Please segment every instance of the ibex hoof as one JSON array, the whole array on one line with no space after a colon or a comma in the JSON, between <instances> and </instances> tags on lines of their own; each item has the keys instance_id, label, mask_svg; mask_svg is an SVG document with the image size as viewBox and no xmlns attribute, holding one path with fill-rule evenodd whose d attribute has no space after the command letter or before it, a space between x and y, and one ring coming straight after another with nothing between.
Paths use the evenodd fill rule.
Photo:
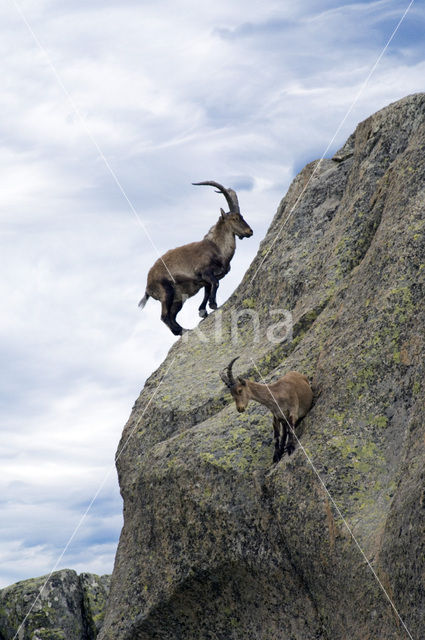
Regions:
<instances>
[{"instance_id":1,"label":"ibex hoof","mask_svg":"<svg viewBox=\"0 0 425 640\"><path fill-rule=\"evenodd\" d=\"M202 318L204 318L208 316L208 313L206 309L199 309L199 316Z\"/></svg>"},{"instance_id":2,"label":"ibex hoof","mask_svg":"<svg viewBox=\"0 0 425 640\"><path fill-rule=\"evenodd\" d=\"M295 449L295 446L292 444L288 444L286 448L286 451L289 457L294 451Z\"/></svg>"},{"instance_id":3,"label":"ibex hoof","mask_svg":"<svg viewBox=\"0 0 425 640\"><path fill-rule=\"evenodd\" d=\"M216 310L218 307L217 303L215 301L211 301L210 303L209 301L209 307L214 310Z\"/></svg>"},{"instance_id":4,"label":"ibex hoof","mask_svg":"<svg viewBox=\"0 0 425 640\"><path fill-rule=\"evenodd\" d=\"M177 336L180 336L187 332L188 330L181 327L177 327L175 328L171 328L172 333Z\"/></svg>"}]
</instances>

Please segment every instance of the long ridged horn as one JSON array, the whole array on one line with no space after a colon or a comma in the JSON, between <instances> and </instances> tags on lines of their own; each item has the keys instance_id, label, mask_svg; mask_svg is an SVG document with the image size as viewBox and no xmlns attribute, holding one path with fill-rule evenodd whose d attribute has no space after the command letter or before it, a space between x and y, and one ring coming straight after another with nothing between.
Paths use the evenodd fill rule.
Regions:
<instances>
[{"instance_id":1,"label":"long ridged horn","mask_svg":"<svg viewBox=\"0 0 425 640\"><path fill-rule=\"evenodd\" d=\"M233 359L232 360L229 364L220 374L220 376L222 380L229 388L236 384L232 371L232 369L234 362L240 357L238 356Z\"/></svg>"},{"instance_id":2,"label":"long ridged horn","mask_svg":"<svg viewBox=\"0 0 425 640\"><path fill-rule=\"evenodd\" d=\"M236 193L233 189L224 187L220 184L214 181L205 181L197 183L191 183L196 186L204 185L211 186L215 187L218 191L224 195L227 201L229 208L230 212L236 213L240 213L240 209L238 199Z\"/></svg>"}]
</instances>

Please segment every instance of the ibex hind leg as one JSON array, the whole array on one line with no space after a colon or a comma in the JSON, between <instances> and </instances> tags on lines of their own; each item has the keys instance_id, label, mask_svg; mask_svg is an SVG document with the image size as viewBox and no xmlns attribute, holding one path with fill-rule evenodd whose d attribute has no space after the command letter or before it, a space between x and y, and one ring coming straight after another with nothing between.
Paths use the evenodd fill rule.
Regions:
<instances>
[{"instance_id":1,"label":"ibex hind leg","mask_svg":"<svg viewBox=\"0 0 425 640\"><path fill-rule=\"evenodd\" d=\"M180 332L175 334L177 335L181 335L185 330L178 324L176 320L176 316L179 312L181 309L183 305L183 301L179 300L174 300L174 301L171 307L169 315L172 325ZM173 334L174 332L172 328Z\"/></svg>"},{"instance_id":2,"label":"ibex hind leg","mask_svg":"<svg viewBox=\"0 0 425 640\"><path fill-rule=\"evenodd\" d=\"M162 310L161 315L161 319L170 329L174 335L182 335L183 329L176 321L175 317L182 306L182 301L175 301L175 292L173 284L168 281L163 281L162 283L163 291L163 295L161 299Z\"/></svg>"}]
</instances>

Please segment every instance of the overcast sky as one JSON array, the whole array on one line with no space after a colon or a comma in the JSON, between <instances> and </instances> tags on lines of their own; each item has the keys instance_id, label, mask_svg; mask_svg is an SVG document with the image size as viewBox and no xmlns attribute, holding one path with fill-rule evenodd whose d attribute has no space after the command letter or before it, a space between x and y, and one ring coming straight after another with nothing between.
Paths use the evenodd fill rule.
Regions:
<instances>
[{"instance_id":1,"label":"overcast sky","mask_svg":"<svg viewBox=\"0 0 425 640\"><path fill-rule=\"evenodd\" d=\"M208 187L193 187L190 182L214 179L237 190L242 210L255 235L238 245L231 272L221 284L217 298L221 304L240 282L292 178L306 163L322 155L410 1L384 0L373 2L258 0L201 2L189 0L7 0L0 5L1 203L1 317L0 321L2 438L0 449L1 479L0 586L50 571L108 471L110 475L59 566L99 573L111 572L121 524L121 504L113 462L120 433L147 376L161 363L175 338L160 321L160 304L151 299L142 313L136 306L145 291L146 273L158 255L105 163L110 167L160 253L175 246L201 238L216 219L225 199ZM339 148L359 121L394 100L425 89L425 13L423 3L416 1L327 154ZM178 316L185 327L196 325L198 298ZM17 7L21 7L38 44Z\"/></svg>"}]
</instances>

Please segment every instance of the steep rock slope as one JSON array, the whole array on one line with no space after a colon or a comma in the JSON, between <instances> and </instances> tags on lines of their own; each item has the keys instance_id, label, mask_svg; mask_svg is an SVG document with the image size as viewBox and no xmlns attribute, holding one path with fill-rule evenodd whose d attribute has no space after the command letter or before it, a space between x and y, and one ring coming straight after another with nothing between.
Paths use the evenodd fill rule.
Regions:
<instances>
[{"instance_id":1,"label":"steep rock slope","mask_svg":"<svg viewBox=\"0 0 425 640\"><path fill-rule=\"evenodd\" d=\"M292 183L244 280L227 303L174 345L162 366L150 377L134 407L118 448L117 465L124 504L124 521L101 640L223 640L398 639L408 637L404 623L414 639L422 637L425 623L424 370L425 352L424 282L425 278L425 94L417 94L391 105L362 122L335 158L308 164ZM217 373L237 354L237 373L273 381L287 370L297 369L313 379L316 404L300 426L301 447L273 467L271 419L262 406L251 404L245 414L238 414ZM284 343L269 339L280 332L270 327L284 316L272 312L279 309L292 312L293 330ZM258 313L260 328L254 327L253 312Z\"/></svg>"},{"instance_id":2,"label":"steep rock slope","mask_svg":"<svg viewBox=\"0 0 425 640\"><path fill-rule=\"evenodd\" d=\"M0 640L12 640L23 622L18 636L19 640L94 640L97 636L103 620L111 576L98 576L94 574L84 573L78 576L75 571L66 569L53 573L46 584L46 576L22 581L0 590ZM45 583L41 596L37 599L38 594Z\"/></svg>"}]
</instances>

